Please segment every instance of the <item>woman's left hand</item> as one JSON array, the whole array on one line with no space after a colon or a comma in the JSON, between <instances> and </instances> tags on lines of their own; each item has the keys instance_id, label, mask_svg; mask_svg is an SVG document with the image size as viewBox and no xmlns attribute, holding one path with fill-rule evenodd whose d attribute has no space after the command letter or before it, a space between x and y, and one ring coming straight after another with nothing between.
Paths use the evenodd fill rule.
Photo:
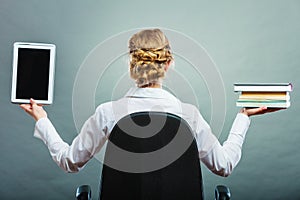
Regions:
<instances>
[{"instance_id":1,"label":"woman's left hand","mask_svg":"<svg viewBox=\"0 0 300 200\"><path fill-rule=\"evenodd\" d=\"M38 121L39 119L47 117L47 113L46 112L43 108L42 105L38 105L33 99L30 99L30 104L21 104L20 106L21 108L35 119L35 121Z\"/></svg>"}]
</instances>

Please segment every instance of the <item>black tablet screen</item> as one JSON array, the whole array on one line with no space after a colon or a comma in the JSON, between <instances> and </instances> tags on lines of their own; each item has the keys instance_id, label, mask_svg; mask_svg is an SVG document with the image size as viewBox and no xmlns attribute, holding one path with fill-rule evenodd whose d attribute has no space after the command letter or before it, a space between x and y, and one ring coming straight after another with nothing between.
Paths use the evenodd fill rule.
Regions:
<instances>
[{"instance_id":1,"label":"black tablet screen","mask_svg":"<svg viewBox=\"0 0 300 200\"><path fill-rule=\"evenodd\" d=\"M44 49L35 49L19 48L18 51L17 79L16 86L16 99L28 99L32 98L40 100L47 100L48 98L49 71L50 54L50 50Z\"/></svg>"}]
</instances>

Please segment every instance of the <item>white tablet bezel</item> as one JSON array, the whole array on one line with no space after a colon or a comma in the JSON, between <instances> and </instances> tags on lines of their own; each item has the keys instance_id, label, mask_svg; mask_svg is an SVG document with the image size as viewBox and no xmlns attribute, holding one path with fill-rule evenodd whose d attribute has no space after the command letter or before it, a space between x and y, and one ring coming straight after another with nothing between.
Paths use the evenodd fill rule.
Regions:
<instances>
[{"instance_id":1,"label":"white tablet bezel","mask_svg":"<svg viewBox=\"0 0 300 200\"><path fill-rule=\"evenodd\" d=\"M40 43L20 42L16 42L14 43L13 56L13 65L12 80L11 101L13 103L20 103L18 104L26 103L30 103L30 99L17 99L16 96L17 79L18 61L18 53L20 48L35 49L45 49L50 50L49 72L48 95L48 99L46 100L35 99L35 101L39 104L52 104L53 102L54 81L55 63L55 56L56 46L53 44Z\"/></svg>"}]
</instances>

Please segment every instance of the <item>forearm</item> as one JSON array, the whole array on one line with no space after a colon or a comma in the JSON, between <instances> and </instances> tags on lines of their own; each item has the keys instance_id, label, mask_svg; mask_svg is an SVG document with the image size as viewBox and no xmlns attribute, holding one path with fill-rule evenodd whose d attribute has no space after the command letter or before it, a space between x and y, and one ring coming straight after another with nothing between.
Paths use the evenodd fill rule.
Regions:
<instances>
[{"instance_id":1,"label":"forearm","mask_svg":"<svg viewBox=\"0 0 300 200\"><path fill-rule=\"evenodd\" d=\"M71 146L64 142L61 138L52 124L49 119L45 118L41 118L43 119L38 120L35 127L34 136L42 140L46 145L52 158L57 164L62 169L67 172L75 172L79 171L90 158L89 152L83 149L76 150L75 140L73 142Z\"/></svg>"},{"instance_id":2,"label":"forearm","mask_svg":"<svg viewBox=\"0 0 300 200\"><path fill-rule=\"evenodd\" d=\"M202 162L214 173L221 176L226 176L230 175L238 163L241 157L242 151L242 147L245 137L247 131L250 124L250 120L246 115L239 113L236 118L232 126L231 130L227 140L222 145L217 141L212 149L205 157L201 158Z\"/></svg>"}]
</instances>

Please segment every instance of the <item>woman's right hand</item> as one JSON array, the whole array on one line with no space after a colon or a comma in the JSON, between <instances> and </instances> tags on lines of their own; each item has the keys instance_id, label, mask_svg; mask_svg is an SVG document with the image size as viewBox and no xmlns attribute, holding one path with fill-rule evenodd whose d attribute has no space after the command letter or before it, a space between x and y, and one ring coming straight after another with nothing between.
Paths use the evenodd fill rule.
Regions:
<instances>
[{"instance_id":1,"label":"woman's right hand","mask_svg":"<svg viewBox=\"0 0 300 200\"><path fill-rule=\"evenodd\" d=\"M274 112L284 109L285 108L268 108L264 106L263 107L255 108L242 108L240 112L241 113L242 113L248 116L249 117L255 115L259 115L267 113Z\"/></svg>"},{"instance_id":2,"label":"woman's right hand","mask_svg":"<svg viewBox=\"0 0 300 200\"><path fill-rule=\"evenodd\" d=\"M43 108L42 105L38 105L33 99L30 99L30 104L21 104L20 107L31 116L36 120L34 121L38 121L39 119L47 117L47 113L46 112Z\"/></svg>"}]
</instances>

